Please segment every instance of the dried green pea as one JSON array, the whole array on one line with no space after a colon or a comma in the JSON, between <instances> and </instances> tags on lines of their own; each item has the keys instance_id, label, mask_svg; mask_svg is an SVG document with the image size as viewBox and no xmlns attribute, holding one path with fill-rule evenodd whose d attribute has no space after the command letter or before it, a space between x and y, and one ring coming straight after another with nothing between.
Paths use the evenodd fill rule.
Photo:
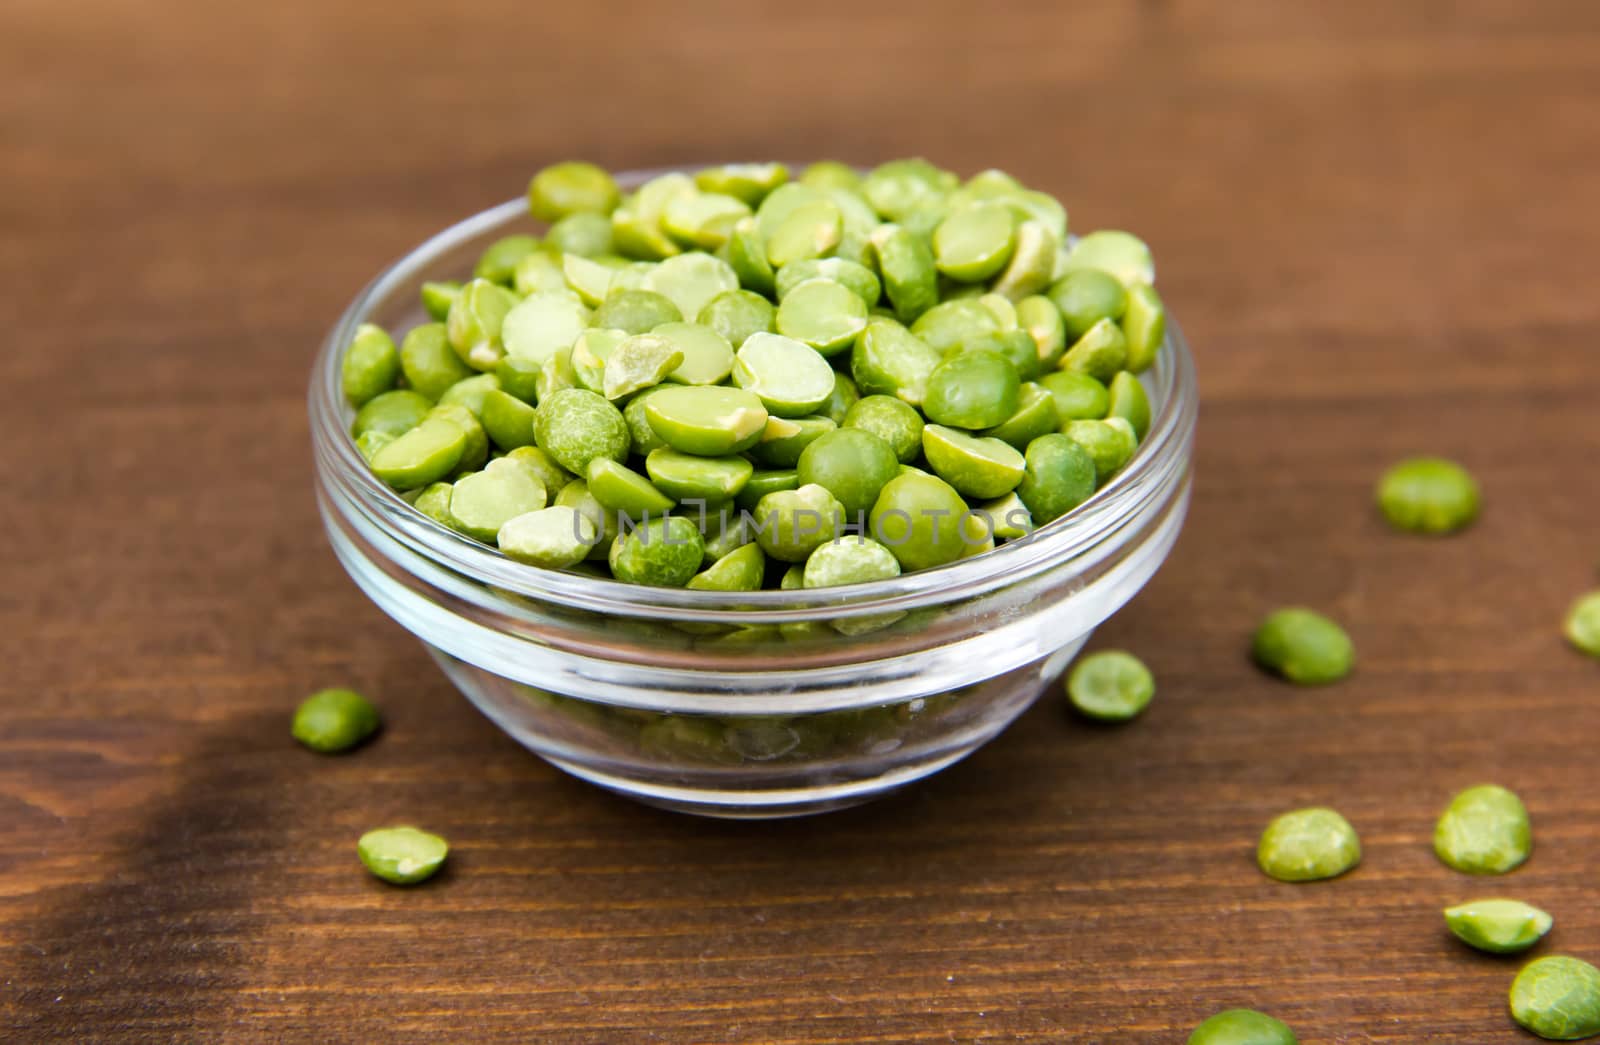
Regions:
<instances>
[{"instance_id":1,"label":"dried green pea","mask_svg":"<svg viewBox=\"0 0 1600 1045\"><path fill-rule=\"evenodd\" d=\"M1547 912L1520 901L1508 899L1484 899L1453 906L1443 911L1446 924L1454 935L1470 946L1489 953L1502 954L1518 953L1535 945L1553 926L1553 918Z\"/></svg>"},{"instance_id":2,"label":"dried green pea","mask_svg":"<svg viewBox=\"0 0 1600 1045\"><path fill-rule=\"evenodd\" d=\"M340 753L356 747L377 732L381 723L379 712L366 698L354 690L343 688L330 688L313 693L299 705L293 717L291 729L294 738L309 749L322 753Z\"/></svg>"},{"instance_id":3,"label":"dried green pea","mask_svg":"<svg viewBox=\"0 0 1600 1045\"><path fill-rule=\"evenodd\" d=\"M358 856L369 872L383 881L397 885L412 885L427 880L439 870L448 855L448 845L442 837L409 826L401 826L373 830L362 835L357 844Z\"/></svg>"},{"instance_id":4,"label":"dried green pea","mask_svg":"<svg viewBox=\"0 0 1600 1045\"><path fill-rule=\"evenodd\" d=\"M1276 817L1265 830L1258 846L1257 861L1262 871L1272 878L1286 882L1301 882L1327 879L1346 873L1357 865L1361 858L1360 842L1355 830L1341 814L1324 807L1314 807L1290 812Z\"/></svg>"},{"instance_id":5,"label":"dried green pea","mask_svg":"<svg viewBox=\"0 0 1600 1045\"><path fill-rule=\"evenodd\" d=\"M401 372L399 352L388 333L374 324L364 323L359 326L341 361L341 385L344 396L352 405L358 408L377 396L393 388Z\"/></svg>"},{"instance_id":6,"label":"dried green pea","mask_svg":"<svg viewBox=\"0 0 1600 1045\"><path fill-rule=\"evenodd\" d=\"M1437 822L1434 837L1434 850L1440 861L1457 870L1474 874L1503 874L1516 868L1528 859L1532 848L1531 823L1525 806L1516 794L1505 788L1494 785L1479 785L1456 794Z\"/></svg>"}]
</instances>

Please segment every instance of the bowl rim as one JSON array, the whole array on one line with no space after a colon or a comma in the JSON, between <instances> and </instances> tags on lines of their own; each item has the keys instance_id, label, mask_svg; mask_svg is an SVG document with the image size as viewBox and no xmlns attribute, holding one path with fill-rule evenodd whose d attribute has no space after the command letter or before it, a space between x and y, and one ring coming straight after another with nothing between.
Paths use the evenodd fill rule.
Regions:
<instances>
[{"instance_id":1,"label":"bowl rim","mask_svg":"<svg viewBox=\"0 0 1600 1045\"><path fill-rule=\"evenodd\" d=\"M420 512L373 474L349 434L350 409L343 397L340 376L343 350L363 322L402 285L417 280L430 265L477 237L530 220L522 197L483 210L442 230L389 264L354 297L324 338L311 370L307 400L319 490L357 509L405 548L466 578L520 596L574 608L622 614L716 621L730 615L771 614L778 620L847 607L856 612L904 610L975 596L1023 579L1086 552L1118 532L1124 522L1170 488L1164 480L1178 458L1187 456L1198 414L1198 379L1190 349L1169 310L1164 343L1152 371L1163 393L1149 430L1129 464L1085 503L1023 537L956 562L887 579L831 588L728 592L652 587L521 564L494 548L468 539ZM658 175L692 168L674 167L626 172L615 176L621 186L632 187Z\"/></svg>"}]
</instances>

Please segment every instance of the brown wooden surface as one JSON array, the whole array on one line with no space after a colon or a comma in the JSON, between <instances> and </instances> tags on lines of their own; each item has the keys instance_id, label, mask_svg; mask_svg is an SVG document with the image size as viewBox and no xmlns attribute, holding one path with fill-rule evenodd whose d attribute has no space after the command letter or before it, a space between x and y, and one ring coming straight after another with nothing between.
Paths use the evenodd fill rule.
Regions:
<instances>
[{"instance_id":1,"label":"brown wooden surface","mask_svg":"<svg viewBox=\"0 0 1600 1045\"><path fill-rule=\"evenodd\" d=\"M231 4L10 0L0 14L0 296L5 305L5 550L0 632L0 1038L7 1041L1178 1042L1211 1010L1246 1003L1281 1015L1309 1042L1515 1042L1504 999L1516 962L1468 954L1442 930L1441 905L1506 892L1556 913L1548 950L1600 959L1599 666L1564 649L1557 624L1570 598L1597 583L1600 197L1600 6L1589 3L860 4ZM531 169L574 154L619 167L732 158L837 156L863 162L917 152L964 171L999 165L1064 197L1077 227L1130 226L1157 248L1163 292L1197 348L1204 394L1195 505L1167 568L1095 641L1135 648L1159 674L1161 694L1143 722L1110 731L1074 722L1052 698L974 758L899 798L806 822L724 825L655 812L571 781L517 747L452 691L414 642L361 597L325 547L311 499L303 390L312 350L345 302L377 268L443 224L518 192ZM1428 847L1433 817L1454 789L1486 779L1519 789L1535 817L1538 854L1509 880L1471 881L1438 865ZM1470 535L1437 543L1389 535L1369 504L1374 475L1412 450L1458 455L1481 476L1489 508ZM1345 685L1299 692L1256 675L1242 651L1257 616L1284 602L1310 603L1348 621L1362 664ZM1362 830L1367 859L1347 880L1300 888L1266 881L1251 860L1256 833L1276 811L1334 802ZM377 694L389 719L382 740L350 758L318 759L289 741L286 716L305 691L345 681ZM396 818L436 827L455 843L448 874L412 892L373 883L353 859L357 833Z\"/></svg>"}]
</instances>

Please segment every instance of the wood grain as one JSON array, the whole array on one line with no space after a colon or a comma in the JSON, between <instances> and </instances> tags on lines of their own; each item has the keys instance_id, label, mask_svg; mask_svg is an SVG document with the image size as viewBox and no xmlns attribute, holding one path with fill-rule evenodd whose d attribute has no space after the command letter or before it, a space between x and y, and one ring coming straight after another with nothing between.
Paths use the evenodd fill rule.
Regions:
<instances>
[{"instance_id":1,"label":"wood grain","mask_svg":"<svg viewBox=\"0 0 1600 1045\"><path fill-rule=\"evenodd\" d=\"M1211 1010L1244 1003L1278 1013L1309 1042L1514 1042L1503 999L1515 963L1467 953L1444 933L1437 909L1483 893L1513 893L1556 913L1548 949L1600 959L1600 793L1594 786L1600 667L1563 649L1557 623L1569 599L1598 582L1600 301L1596 294L1600 6L1581 1L1390 4L1144 3L605 5L116 2L10 0L0 35L0 296L8 323L4 582L0 615L0 1039L21 1042L884 1042L925 1041L1178 1042ZM875 806L797 823L723 825L652 812L571 781L518 748L453 693L412 640L361 598L324 545L310 494L303 380L315 344L350 295L381 265L446 222L516 193L531 169L573 154L621 168L725 158L837 156L863 162L917 152L964 171L999 165L1064 197L1077 227L1131 226L1156 245L1164 292L1197 349L1204 393L1195 508L1171 563L1095 642L1137 649L1161 678L1154 710L1129 729L1092 729L1047 700L992 746L920 788ZM1447 871L1427 848L1433 817L1453 790L1485 779L1520 790L1535 817L1538 854L1509 880L1480 883ZM1481 476L1489 506L1481 525L1457 541L1402 540L1375 519L1369 488L1383 465L1412 450L1457 455ZM1316 605L1349 622L1362 662L1346 685L1294 692L1251 671L1242 646L1258 615L1287 601ZM1336 802L1362 831L1367 859L1347 880L1297 889L1264 880L1250 859L1257 831L1276 811L1309 802ZM379 695L390 723L380 742L347 759L319 759L289 742L285 719L303 692L342 681ZM379 886L353 860L357 833L391 817L432 825L456 844L448 874L415 892Z\"/></svg>"}]
</instances>

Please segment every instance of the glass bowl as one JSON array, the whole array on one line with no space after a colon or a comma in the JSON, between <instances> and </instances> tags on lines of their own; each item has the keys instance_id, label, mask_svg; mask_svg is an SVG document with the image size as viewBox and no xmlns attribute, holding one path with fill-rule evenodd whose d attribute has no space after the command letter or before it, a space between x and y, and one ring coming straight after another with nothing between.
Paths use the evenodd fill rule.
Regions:
<instances>
[{"instance_id":1,"label":"glass bowl","mask_svg":"<svg viewBox=\"0 0 1600 1045\"><path fill-rule=\"evenodd\" d=\"M356 297L330 332L312 369L309 400L318 502L331 546L354 581L380 608L421 640L461 692L520 743L569 773L613 791L683 812L742 818L793 816L851 805L909 784L958 761L1001 732L1059 675L1097 626L1141 589L1167 556L1185 519L1198 400L1194 363L1175 323L1145 383L1155 412L1151 429L1132 462L1085 505L1024 538L957 563L884 581L829 589L735 593L652 588L522 565L431 520L374 477L348 435L353 413L340 394L340 355L361 322L401 331L426 320L417 295L423 281L459 278L493 239L533 227L523 199L487 210L440 233L386 269ZM618 178L635 186L658 171Z\"/></svg>"}]
</instances>

